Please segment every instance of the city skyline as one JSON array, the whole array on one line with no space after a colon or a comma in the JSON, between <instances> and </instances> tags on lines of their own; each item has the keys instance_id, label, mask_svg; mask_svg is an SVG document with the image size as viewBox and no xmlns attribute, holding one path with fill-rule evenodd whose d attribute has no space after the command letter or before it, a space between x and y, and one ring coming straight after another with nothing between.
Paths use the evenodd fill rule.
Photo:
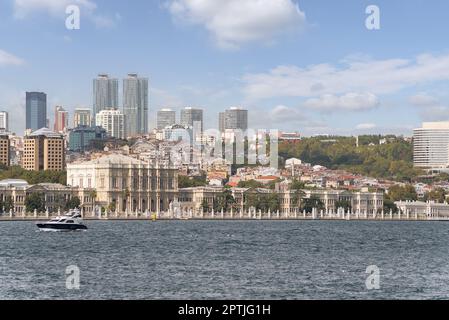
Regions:
<instances>
[{"instance_id":1,"label":"city skyline","mask_svg":"<svg viewBox=\"0 0 449 320\"><path fill-rule=\"evenodd\" d=\"M177 111L189 105L205 109L205 122L218 128L218 112L238 104L257 116L250 119L249 127L272 127L287 131L301 131L305 136L321 133L346 135L370 133L387 133L412 135L412 130L422 122L449 119L449 94L447 90L449 75L447 47L441 40L448 23L442 16L449 8L449 4L443 1L435 1L432 6L425 6L423 1L415 0L406 5L377 0L381 15L381 30L367 30L365 24L367 2L349 3L325 3L327 10L322 10L322 1L302 1L282 0L276 8L267 0L266 7L258 13L253 9L247 24L216 26L187 0L163 1L159 4L137 1L131 8L117 1L73 1L90 14L81 16L81 30L67 30L64 26L66 1L47 1L42 3L8 0L0 4L0 35L3 41L0 50L0 107L10 113L10 129L19 134L25 130L21 120L25 114L24 95L26 91L42 91L48 94L48 109L62 104L72 115L76 107L93 108L91 81L98 73L106 72L113 78L122 79L132 70L150 79L149 128L156 126L156 111L167 106ZM213 0L210 15L220 21L228 14L243 9L232 0L228 6ZM272 23L257 29L257 14L264 14ZM33 47L37 38L49 50L44 55ZM83 3L95 4L95 9L87 9ZM29 48L19 44L17 38L22 38ZM15 31L15 37L7 33L12 27ZM130 47L142 48L131 52ZM419 21L423 23L409 23L405 21ZM50 112L50 124L54 121ZM139 28L133 21L139 21Z\"/></svg>"}]
</instances>

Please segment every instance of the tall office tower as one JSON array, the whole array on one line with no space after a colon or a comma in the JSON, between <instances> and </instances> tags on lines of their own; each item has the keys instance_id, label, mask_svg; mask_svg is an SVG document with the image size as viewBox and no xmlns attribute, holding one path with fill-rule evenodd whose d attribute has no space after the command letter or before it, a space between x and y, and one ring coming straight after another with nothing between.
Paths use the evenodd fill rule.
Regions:
<instances>
[{"instance_id":1,"label":"tall office tower","mask_svg":"<svg viewBox=\"0 0 449 320\"><path fill-rule=\"evenodd\" d=\"M163 129L169 126L171 126L175 125L176 121L176 112L170 109L165 108L167 109L162 109L157 112L157 129Z\"/></svg>"},{"instance_id":2,"label":"tall office tower","mask_svg":"<svg viewBox=\"0 0 449 320\"><path fill-rule=\"evenodd\" d=\"M42 128L29 135L24 137L24 149L22 159L22 167L26 170L38 171L42 170L63 171L65 168L65 142L63 136L60 134L53 132L47 128Z\"/></svg>"},{"instance_id":3,"label":"tall office tower","mask_svg":"<svg viewBox=\"0 0 449 320\"><path fill-rule=\"evenodd\" d=\"M93 80L93 113L94 117L99 111L110 108L118 108L118 79L110 78L108 74L99 74L97 78Z\"/></svg>"},{"instance_id":4,"label":"tall office tower","mask_svg":"<svg viewBox=\"0 0 449 320\"><path fill-rule=\"evenodd\" d=\"M123 109L126 119L126 131L128 136L134 136L148 133L148 78L139 78L137 74L133 74L129 73L127 78L123 80Z\"/></svg>"},{"instance_id":5,"label":"tall office tower","mask_svg":"<svg viewBox=\"0 0 449 320\"><path fill-rule=\"evenodd\" d=\"M103 110L99 112L96 116L96 125L104 128L108 134L108 136L113 137L119 139L126 139L127 135L126 133L125 120L125 115L119 110L115 108L110 108L112 109Z\"/></svg>"},{"instance_id":6,"label":"tall office tower","mask_svg":"<svg viewBox=\"0 0 449 320\"><path fill-rule=\"evenodd\" d=\"M64 108L60 106L56 106L55 109L55 114L54 131L58 133L62 133L67 127L68 129L68 122L69 114Z\"/></svg>"},{"instance_id":7,"label":"tall office tower","mask_svg":"<svg viewBox=\"0 0 449 320\"><path fill-rule=\"evenodd\" d=\"M237 107L233 107L228 110L225 111L224 128L226 130L234 130L238 129L244 131L248 130L248 111Z\"/></svg>"},{"instance_id":8,"label":"tall office tower","mask_svg":"<svg viewBox=\"0 0 449 320\"><path fill-rule=\"evenodd\" d=\"M0 132L8 132L9 130L9 121L8 112L4 111L1 111L0 114Z\"/></svg>"},{"instance_id":9,"label":"tall office tower","mask_svg":"<svg viewBox=\"0 0 449 320\"><path fill-rule=\"evenodd\" d=\"M2 165L9 166L10 164L10 140L8 135L0 135L0 164Z\"/></svg>"},{"instance_id":10,"label":"tall office tower","mask_svg":"<svg viewBox=\"0 0 449 320\"><path fill-rule=\"evenodd\" d=\"M220 112L219 115L219 119L218 124L219 130L220 132L224 132L225 130L226 124L225 126L226 121L225 123L225 117L226 113L224 112Z\"/></svg>"},{"instance_id":11,"label":"tall office tower","mask_svg":"<svg viewBox=\"0 0 449 320\"><path fill-rule=\"evenodd\" d=\"M91 111L90 109L80 108L76 108L74 114L74 128L76 128L80 126L91 126L92 122Z\"/></svg>"},{"instance_id":12,"label":"tall office tower","mask_svg":"<svg viewBox=\"0 0 449 320\"><path fill-rule=\"evenodd\" d=\"M47 127L47 97L45 93L39 92L26 92L26 129L32 130L32 131Z\"/></svg>"},{"instance_id":13,"label":"tall office tower","mask_svg":"<svg viewBox=\"0 0 449 320\"><path fill-rule=\"evenodd\" d=\"M449 167L449 122L424 122L421 128L415 129L413 138L414 144L414 165L415 167L431 169L443 169Z\"/></svg>"},{"instance_id":14,"label":"tall office tower","mask_svg":"<svg viewBox=\"0 0 449 320\"><path fill-rule=\"evenodd\" d=\"M186 108L182 110L181 111L181 119L180 123L182 126L189 127L193 128L195 123L199 123L199 127L200 131L203 131L203 110L201 109L197 109L189 107Z\"/></svg>"}]
</instances>

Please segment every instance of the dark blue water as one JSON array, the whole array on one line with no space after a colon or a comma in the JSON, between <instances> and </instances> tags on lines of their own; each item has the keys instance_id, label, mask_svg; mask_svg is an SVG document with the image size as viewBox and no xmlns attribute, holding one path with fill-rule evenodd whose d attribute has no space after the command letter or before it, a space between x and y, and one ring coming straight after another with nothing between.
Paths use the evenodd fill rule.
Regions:
<instances>
[{"instance_id":1,"label":"dark blue water","mask_svg":"<svg viewBox=\"0 0 449 320\"><path fill-rule=\"evenodd\" d=\"M88 222L89 231L73 233L51 233L37 232L33 222L0 222L0 298L5 299L255 299L431 299L449 298L449 223L435 222L348 222L310 221L287 222L275 221L219 222L195 221L163 222ZM66 289L66 268L71 264L80 268L80 290ZM376 265L380 270L380 290L366 289L366 267Z\"/></svg>"}]
</instances>

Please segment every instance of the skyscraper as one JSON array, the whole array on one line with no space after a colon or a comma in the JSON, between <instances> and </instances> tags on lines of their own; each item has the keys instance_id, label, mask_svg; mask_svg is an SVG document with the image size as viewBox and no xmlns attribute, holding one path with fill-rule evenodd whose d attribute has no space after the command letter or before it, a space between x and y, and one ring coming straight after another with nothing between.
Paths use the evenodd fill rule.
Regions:
<instances>
[{"instance_id":1,"label":"skyscraper","mask_svg":"<svg viewBox=\"0 0 449 320\"><path fill-rule=\"evenodd\" d=\"M163 129L169 126L173 126L176 122L176 112L170 109L162 109L157 112L157 129Z\"/></svg>"},{"instance_id":2,"label":"skyscraper","mask_svg":"<svg viewBox=\"0 0 449 320\"><path fill-rule=\"evenodd\" d=\"M8 132L9 130L9 121L8 112L4 111L1 111L0 114L0 132Z\"/></svg>"},{"instance_id":3,"label":"skyscraper","mask_svg":"<svg viewBox=\"0 0 449 320\"><path fill-rule=\"evenodd\" d=\"M55 109L55 114L54 131L58 133L62 133L68 126L68 121L69 115L67 111L61 106L56 106Z\"/></svg>"},{"instance_id":4,"label":"skyscraper","mask_svg":"<svg viewBox=\"0 0 449 320\"><path fill-rule=\"evenodd\" d=\"M248 111L237 107L233 107L228 110L225 111L224 118L224 130L239 130L246 131L248 128ZM220 120L223 121L223 119Z\"/></svg>"},{"instance_id":5,"label":"skyscraper","mask_svg":"<svg viewBox=\"0 0 449 320\"><path fill-rule=\"evenodd\" d=\"M130 73L127 78L123 80L123 109L126 119L126 131L128 136L134 136L148 133L148 78L139 78L137 74Z\"/></svg>"},{"instance_id":6,"label":"skyscraper","mask_svg":"<svg viewBox=\"0 0 449 320\"><path fill-rule=\"evenodd\" d=\"M199 123L199 128L202 132L203 130L203 110L189 107L186 108L182 110L181 111L181 119L180 123L182 126L194 128L195 123Z\"/></svg>"},{"instance_id":7,"label":"skyscraper","mask_svg":"<svg viewBox=\"0 0 449 320\"><path fill-rule=\"evenodd\" d=\"M93 109L94 119L96 114L102 110L109 108L118 108L118 79L109 78L109 74L99 74L97 78L93 80Z\"/></svg>"},{"instance_id":8,"label":"skyscraper","mask_svg":"<svg viewBox=\"0 0 449 320\"><path fill-rule=\"evenodd\" d=\"M47 97L45 93L39 92L26 92L26 129L30 129L33 131L47 126Z\"/></svg>"},{"instance_id":9,"label":"skyscraper","mask_svg":"<svg viewBox=\"0 0 449 320\"><path fill-rule=\"evenodd\" d=\"M127 137L125 125L125 116L120 110L112 108L112 109L103 110L99 112L96 116L96 125L104 128L110 137L113 137L119 139L124 139Z\"/></svg>"},{"instance_id":10,"label":"skyscraper","mask_svg":"<svg viewBox=\"0 0 449 320\"><path fill-rule=\"evenodd\" d=\"M76 108L74 114L74 123L73 121L74 128L76 128L80 126L90 126L92 122L91 111L90 109L78 108Z\"/></svg>"},{"instance_id":11,"label":"skyscraper","mask_svg":"<svg viewBox=\"0 0 449 320\"><path fill-rule=\"evenodd\" d=\"M225 119L226 113L224 112L220 112L219 115L219 122L218 120L219 126L219 130L220 132L224 132L226 127L226 123Z\"/></svg>"}]
</instances>

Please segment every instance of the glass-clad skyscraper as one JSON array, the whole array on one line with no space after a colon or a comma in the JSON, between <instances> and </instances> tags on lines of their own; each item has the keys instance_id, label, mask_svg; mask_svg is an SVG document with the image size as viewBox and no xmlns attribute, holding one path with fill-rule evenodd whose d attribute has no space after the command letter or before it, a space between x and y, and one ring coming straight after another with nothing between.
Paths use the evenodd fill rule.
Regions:
<instances>
[{"instance_id":1,"label":"glass-clad skyscraper","mask_svg":"<svg viewBox=\"0 0 449 320\"><path fill-rule=\"evenodd\" d=\"M46 127L47 123L47 97L45 93L39 92L26 92L26 129L30 129L33 131Z\"/></svg>"}]
</instances>

